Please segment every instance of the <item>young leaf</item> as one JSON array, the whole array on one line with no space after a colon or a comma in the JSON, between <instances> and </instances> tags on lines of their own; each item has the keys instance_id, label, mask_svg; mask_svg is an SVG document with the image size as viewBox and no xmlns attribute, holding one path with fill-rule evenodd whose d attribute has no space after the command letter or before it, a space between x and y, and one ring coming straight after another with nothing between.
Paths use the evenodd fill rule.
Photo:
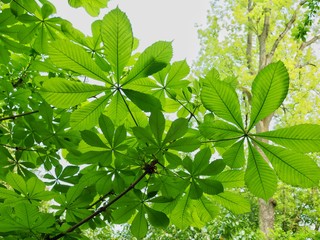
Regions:
<instances>
[{"instance_id":1,"label":"young leaf","mask_svg":"<svg viewBox=\"0 0 320 240\"><path fill-rule=\"evenodd\" d=\"M50 44L48 51L50 58L55 65L62 68L71 70L78 73L89 77L98 80L112 84L103 71L98 67L94 61L86 51L81 47L70 42L66 40L59 40Z\"/></svg>"},{"instance_id":2,"label":"young leaf","mask_svg":"<svg viewBox=\"0 0 320 240\"><path fill-rule=\"evenodd\" d=\"M125 13L118 8L116 8L108 13L103 19L101 29L101 34L105 47L105 51L106 57L112 68L115 73L117 83L119 83L122 73L123 69L129 61L131 55L133 43L133 36L130 22Z\"/></svg>"},{"instance_id":3,"label":"young leaf","mask_svg":"<svg viewBox=\"0 0 320 240\"><path fill-rule=\"evenodd\" d=\"M208 74L206 78L202 81L203 85L201 93L201 98L202 102L206 108L214 113L218 116L224 119L237 125L240 129L244 129L243 126L238 97L234 89L230 85L215 78L211 78L212 74Z\"/></svg>"},{"instance_id":4,"label":"young leaf","mask_svg":"<svg viewBox=\"0 0 320 240\"><path fill-rule=\"evenodd\" d=\"M48 103L53 105L58 108L67 108L81 103L85 101L89 98L93 96L97 95L107 89L105 87L77 82L68 80L61 78L51 78L53 79L48 79L44 82L43 86L40 91L40 93L42 96Z\"/></svg>"},{"instance_id":5,"label":"young leaf","mask_svg":"<svg viewBox=\"0 0 320 240\"><path fill-rule=\"evenodd\" d=\"M301 124L303 125L298 125L286 128L279 129L274 131L264 132L256 134L255 135L272 141L278 144L292 149L296 151L307 153L308 152L320 152L320 126L313 124Z\"/></svg>"},{"instance_id":6,"label":"young leaf","mask_svg":"<svg viewBox=\"0 0 320 240\"><path fill-rule=\"evenodd\" d=\"M294 186L306 187L310 187L317 186L319 182L320 178L320 170L316 163L309 157L300 153L290 150L274 146L269 145L261 142L257 142L264 152L269 159L277 174L281 180L285 182Z\"/></svg>"},{"instance_id":7,"label":"young leaf","mask_svg":"<svg viewBox=\"0 0 320 240\"><path fill-rule=\"evenodd\" d=\"M172 46L170 42L158 41L146 49L139 57L133 68L129 73L127 77L125 78L123 86L128 83L132 81L140 78L147 77L159 71L165 67L170 61L172 57Z\"/></svg>"},{"instance_id":8,"label":"young leaf","mask_svg":"<svg viewBox=\"0 0 320 240\"><path fill-rule=\"evenodd\" d=\"M281 61L270 64L260 71L254 80L252 84L252 100L251 107L252 105L251 113L249 130L253 128L255 124L275 111L281 104L285 98L287 94L289 85L289 77L287 69Z\"/></svg>"},{"instance_id":9,"label":"young leaf","mask_svg":"<svg viewBox=\"0 0 320 240\"><path fill-rule=\"evenodd\" d=\"M158 99L151 95L139 92L132 90L127 89L123 89L123 91L130 100L142 110L146 112L159 111L163 110L162 109L161 103Z\"/></svg>"},{"instance_id":10,"label":"young leaf","mask_svg":"<svg viewBox=\"0 0 320 240\"><path fill-rule=\"evenodd\" d=\"M246 184L251 192L256 196L265 199L263 200L268 200L273 194L276 190L277 184L277 178L274 172L256 149L249 143L249 150L248 163L247 168L245 174L245 180Z\"/></svg>"},{"instance_id":11,"label":"young leaf","mask_svg":"<svg viewBox=\"0 0 320 240\"><path fill-rule=\"evenodd\" d=\"M70 119L70 124L73 129L78 130L83 130L92 128L98 121L98 120L106 105L109 98L110 97L106 95L87 104L87 105L83 106L72 113Z\"/></svg>"}]
</instances>

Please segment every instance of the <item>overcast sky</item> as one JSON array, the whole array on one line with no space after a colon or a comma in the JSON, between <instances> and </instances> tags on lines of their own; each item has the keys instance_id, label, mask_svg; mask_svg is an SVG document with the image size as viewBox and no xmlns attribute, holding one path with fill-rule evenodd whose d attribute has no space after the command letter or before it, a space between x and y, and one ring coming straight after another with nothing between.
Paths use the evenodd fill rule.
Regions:
<instances>
[{"instance_id":1,"label":"overcast sky","mask_svg":"<svg viewBox=\"0 0 320 240\"><path fill-rule=\"evenodd\" d=\"M196 58L199 50L199 42L197 36L197 31L196 24L205 25L207 12L209 8L209 0L110 0L107 10L103 10L99 18L101 19L107 11L113 9L117 6L128 15L132 25L134 36L140 40L140 50L142 50L156 41L160 40L173 41L174 56L173 59L178 60L187 59L189 65ZM58 15L72 22L75 27L87 34L91 34L90 26L92 21L96 19L89 16L83 8L74 9L68 6L67 0L52 0L56 7Z\"/></svg>"}]
</instances>

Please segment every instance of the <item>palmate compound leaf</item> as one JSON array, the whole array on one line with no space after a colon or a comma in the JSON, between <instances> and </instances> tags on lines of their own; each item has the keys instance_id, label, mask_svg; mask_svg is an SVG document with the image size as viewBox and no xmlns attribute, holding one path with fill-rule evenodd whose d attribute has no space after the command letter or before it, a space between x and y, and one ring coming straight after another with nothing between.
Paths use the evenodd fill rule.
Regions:
<instances>
[{"instance_id":1,"label":"palmate compound leaf","mask_svg":"<svg viewBox=\"0 0 320 240\"><path fill-rule=\"evenodd\" d=\"M212 201L217 202L221 205L229 210L235 214L241 214L246 213L251 211L251 209L250 202L245 198L236 193L226 191L217 195L208 196L208 198L214 200Z\"/></svg>"},{"instance_id":2,"label":"palmate compound leaf","mask_svg":"<svg viewBox=\"0 0 320 240\"><path fill-rule=\"evenodd\" d=\"M133 35L130 22L125 13L118 8L116 8L108 13L103 19L101 27L101 34L105 47L105 51L106 57L112 68L114 72L117 83L119 83L122 73L123 69L126 65L130 59L133 45Z\"/></svg>"},{"instance_id":3,"label":"palmate compound leaf","mask_svg":"<svg viewBox=\"0 0 320 240\"><path fill-rule=\"evenodd\" d=\"M239 168L243 167L245 163L244 146L244 139L241 139L241 140L235 143L222 154L223 161L229 166L232 168Z\"/></svg>"},{"instance_id":4,"label":"palmate compound leaf","mask_svg":"<svg viewBox=\"0 0 320 240\"><path fill-rule=\"evenodd\" d=\"M74 106L81 103L85 101L89 98L93 96L97 95L107 89L102 86L88 84L80 82L72 81L61 78L53 78L51 79L46 79L40 91L41 96L50 104L58 108L66 108Z\"/></svg>"},{"instance_id":5,"label":"palmate compound leaf","mask_svg":"<svg viewBox=\"0 0 320 240\"><path fill-rule=\"evenodd\" d=\"M289 77L288 72L284 64L280 61L270 64L260 71L254 80L252 84L252 92L251 113L249 130L253 128L255 124L275 111L281 104L285 98L287 94L289 85Z\"/></svg>"},{"instance_id":6,"label":"palmate compound leaf","mask_svg":"<svg viewBox=\"0 0 320 240\"><path fill-rule=\"evenodd\" d=\"M217 116L237 125L240 129L244 129L240 110L240 106L239 102L238 97L234 89L229 84L219 80L218 75L210 73L202 81L202 85L203 83L201 94L201 100L205 108L211 111L217 115ZM212 71L217 72L214 68Z\"/></svg>"},{"instance_id":7,"label":"palmate compound leaf","mask_svg":"<svg viewBox=\"0 0 320 240\"><path fill-rule=\"evenodd\" d=\"M146 49L139 57L137 61L132 69L124 80L123 86L137 79L147 77L157 72L166 67L169 63L172 57L172 46L171 42L158 41Z\"/></svg>"},{"instance_id":8,"label":"palmate compound leaf","mask_svg":"<svg viewBox=\"0 0 320 240\"><path fill-rule=\"evenodd\" d=\"M313 124L301 124L303 125L298 125L286 128L284 128L273 131L259 133L253 135L270 140L277 144L281 145L299 152L307 153L308 152L320 152L320 126Z\"/></svg>"},{"instance_id":9,"label":"palmate compound leaf","mask_svg":"<svg viewBox=\"0 0 320 240\"><path fill-rule=\"evenodd\" d=\"M90 56L82 47L71 42L66 40L59 40L54 42L49 45L48 53L51 60L55 65L61 68L65 69L69 69L75 72L88 77L105 82L112 83L105 74L94 61Z\"/></svg>"},{"instance_id":10,"label":"palmate compound leaf","mask_svg":"<svg viewBox=\"0 0 320 240\"><path fill-rule=\"evenodd\" d=\"M277 178L274 172L263 157L261 155L254 147L250 142L248 145L249 152L247 168L245 174L245 182L249 190L256 196L265 199L263 200L268 200L272 196L276 190L277 186Z\"/></svg>"},{"instance_id":11,"label":"palmate compound leaf","mask_svg":"<svg viewBox=\"0 0 320 240\"><path fill-rule=\"evenodd\" d=\"M51 214L39 212L36 206L32 205L28 203L20 203L16 205L15 204L14 208L10 207L5 207L1 209L0 224L0 232L9 232L13 231L20 232L47 233L49 233L52 231L50 228L55 222L55 218Z\"/></svg>"},{"instance_id":12,"label":"palmate compound leaf","mask_svg":"<svg viewBox=\"0 0 320 240\"><path fill-rule=\"evenodd\" d=\"M305 187L311 187L319 185L320 175L320 169L314 161L309 157L303 154L287 149L266 144L259 141L256 142L266 155L270 161L277 174L282 181L286 183L290 184L294 186Z\"/></svg>"}]
</instances>

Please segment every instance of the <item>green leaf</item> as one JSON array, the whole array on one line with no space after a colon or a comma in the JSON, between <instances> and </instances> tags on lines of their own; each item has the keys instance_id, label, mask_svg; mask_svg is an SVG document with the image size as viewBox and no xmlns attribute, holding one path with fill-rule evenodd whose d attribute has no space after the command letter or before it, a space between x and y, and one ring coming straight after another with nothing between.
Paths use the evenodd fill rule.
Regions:
<instances>
[{"instance_id":1,"label":"green leaf","mask_svg":"<svg viewBox=\"0 0 320 240\"><path fill-rule=\"evenodd\" d=\"M212 220L218 213L218 208L214 204L214 203L207 198L203 196L199 199L195 200L192 199L186 194L179 200L176 206L173 210L170 215L170 219L174 225L183 230L191 226L201 228L208 222Z\"/></svg>"},{"instance_id":2,"label":"green leaf","mask_svg":"<svg viewBox=\"0 0 320 240\"><path fill-rule=\"evenodd\" d=\"M210 198L219 203L224 207L226 208L235 214L243 214L249 212L251 212L250 202L245 198L241 197L238 193L228 192L224 192L217 195L210 196Z\"/></svg>"},{"instance_id":3,"label":"green leaf","mask_svg":"<svg viewBox=\"0 0 320 240\"><path fill-rule=\"evenodd\" d=\"M92 146L103 148L106 148L106 145L105 145L97 134L93 132L88 130L83 130L85 131L81 131L81 136L84 141L88 144Z\"/></svg>"},{"instance_id":4,"label":"green leaf","mask_svg":"<svg viewBox=\"0 0 320 240\"><path fill-rule=\"evenodd\" d=\"M285 98L287 94L289 85L289 77L288 72L284 64L280 61L270 64L260 71L254 80L252 84L252 100L251 107L252 105L251 113L249 130L253 128L255 124L275 111L281 104Z\"/></svg>"},{"instance_id":5,"label":"green leaf","mask_svg":"<svg viewBox=\"0 0 320 240\"><path fill-rule=\"evenodd\" d=\"M210 158L211 158L211 153L212 155L210 148L209 149L208 147L201 150L195 155L193 164L192 165L193 170L192 173L194 176L201 175L202 171L206 169L208 167Z\"/></svg>"},{"instance_id":6,"label":"green leaf","mask_svg":"<svg viewBox=\"0 0 320 240\"><path fill-rule=\"evenodd\" d=\"M0 220L0 232L20 231L38 233L52 233L52 229L49 228L55 223L55 218L51 214L43 213L39 212L36 206L26 203L19 203L21 204L15 205L14 210L10 207L5 208L1 215Z\"/></svg>"},{"instance_id":7,"label":"green leaf","mask_svg":"<svg viewBox=\"0 0 320 240\"><path fill-rule=\"evenodd\" d=\"M272 196L276 190L277 186L277 178L274 172L270 167L266 161L254 147L249 143L249 150L248 163L247 168L245 174L245 181L248 188L255 196L268 200Z\"/></svg>"},{"instance_id":8,"label":"green leaf","mask_svg":"<svg viewBox=\"0 0 320 240\"><path fill-rule=\"evenodd\" d=\"M155 140L154 139L151 134L151 132L144 128L138 127L133 127L132 129L133 133L137 139L139 139L145 142L146 143L154 145L157 145Z\"/></svg>"},{"instance_id":9,"label":"green leaf","mask_svg":"<svg viewBox=\"0 0 320 240\"><path fill-rule=\"evenodd\" d=\"M133 221L130 228L132 235L138 238L144 238L147 233L148 229L148 225L147 221L145 217L144 211L141 209L142 210L138 212Z\"/></svg>"},{"instance_id":10,"label":"green leaf","mask_svg":"<svg viewBox=\"0 0 320 240\"><path fill-rule=\"evenodd\" d=\"M313 124L301 124L303 125L298 125L286 128L279 129L274 131L264 132L253 135L258 136L272 141L278 144L292 149L296 151L307 153L308 152L320 152L320 126Z\"/></svg>"},{"instance_id":11,"label":"green leaf","mask_svg":"<svg viewBox=\"0 0 320 240\"><path fill-rule=\"evenodd\" d=\"M174 62L171 66L166 79L166 86L169 88L175 88L182 87L186 85L186 82L180 80L182 79L188 75L190 71L190 69L185 59L184 61Z\"/></svg>"},{"instance_id":12,"label":"green leaf","mask_svg":"<svg viewBox=\"0 0 320 240\"><path fill-rule=\"evenodd\" d=\"M212 139L215 142L235 140L243 136L243 132L234 126L226 122L220 120L217 120L213 121L207 121L201 124L200 124L199 128L201 135L208 139Z\"/></svg>"},{"instance_id":13,"label":"green leaf","mask_svg":"<svg viewBox=\"0 0 320 240\"><path fill-rule=\"evenodd\" d=\"M137 106L142 110L145 112L150 112L159 110L160 112L162 109L161 103L158 99L151 95L139 92L132 90L127 89L123 89L123 91L130 100Z\"/></svg>"},{"instance_id":14,"label":"green leaf","mask_svg":"<svg viewBox=\"0 0 320 240\"><path fill-rule=\"evenodd\" d=\"M148 219L151 225L155 226L156 227L166 228L169 224L169 219L166 214L162 213L164 212L157 211L145 205L144 205L146 213L147 213Z\"/></svg>"},{"instance_id":15,"label":"green leaf","mask_svg":"<svg viewBox=\"0 0 320 240\"><path fill-rule=\"evenodd\" d=\"M115 73L117 83L119 83L122 73L123 69L129 61L131 55L133 43L133 36L130 22L127 17L125 13L123 12L117 7L117 8L109 12L103 19L101 29L101 34L105 47L105 51L106 57L112 68Z\"/></svg>"},{"instance_id":16,"label":"green leaf","mask_svg":"<svg viewBox=\"0 0 320 240\"><path fill-rule=\"evenodd\" d=\"M78 130L83 130L92 128L97 123L99 118L105 107L109 98L110 97L106 95L87 104L87 105L83 106L72 113L70 119L70 124L73 129Z\"/></svg>"},{"instance_id":17,"label":"green leaf","mask_svg":"<svg viewBox=\"0 0 320 240\"><path fill-rule=\"evenodd\" d=\"M244 187L245 183L244 182L244 171L240 170L228 170L222 172L213 179L215 179L220 182L221 182L224 188L231 188Z\"/></svg>"},{"instance_id":18,"label":"green leaf","mask_svg":"<svg viewBox=\"0 0 320 240\"><path fill-rule=\"evenodd\" d=\"M237 125L240 129L244 129L243 126L238 97L234 89L228 84L217 79L216 80L216 76L209 73L206 78L202 81L203 85L201 93L201 99L204 107L213 112L218 116L224 119Z\"/></svg>"},{"instance_id":19,"label":"green leaf","mask_svg":"<svg viewBox=\"0 0 320 240\"><path fill-rule=\"evenodd\" d=\"M125 102L126 101L124 97L120 91L116 91L116 93L112 96L111 101L106 108L105 112L104 113L109 116L112 121L118 126L122 124L123 124L126 119L128 112L128 108Z\"/></svg>"},{"instance_id":20,"label":"green leaf","mask_svg":"<svg viewBox=\"0 0 320 240\"><path fill-rule=\"evenodd\" d=\"M165 126L165 119L162 112L160 111L152 111L149 120L150 127L153 134L159 145L161 145L160 144L162 140L162 136L164 132Z\"/></svg>"},{"instance_id":21,"label":"green leaf","mask_svg":"<svg viewBox=\"0 0 320 240\"><path fill-rule=\"evenodd\" d=\"M163 141L163 145L167 143L177 139L185 135L188 129L188 120L183 118L179 118L172 122L172 123Z\"/></svg>"},{"instance_id":22,"label":"green leaf","mask_svg":"<svg viewBox=\"0 0 320 240\"><path fill-rule=\"evenodd\" d=\"M9 172L6 177L6 180L9 185L20 192L21 193L25 195L27 195L27 188L26 183L23 178L19 175L18 174Z\"/></svg>"},{"instance_id":23,"label":"green leaf","mask_svg":"<svg viewBox=\"0 0 320 240\"><path fill-rule=\"evenodd\" d=\"M229 148L222 154L222 157L225 163L232 168L239 168L243 167L245 163L244 148L244 139L242 139L234 144Z\"/></svg>"},{"instance_id":24,"label":"green leaf","mask_svg":"<svg viewBox=\"0 0 320 240\"><path fill-rule=\"evenodd\" d=\"M112 84L104 72L99 68L94 61L90 56L81 46L74 44L69 41L65 40L59 40L54 42L49 45L48 53L52 61L55 65L64 69L69 69L82 75L87 76L91 78Z\"/></svg>"},{"instance_id":25,"label":"green leaf","mask_svg":"<svg viewBox=\"0 0 320 240\"><path fill-rule=\"evenodd\" d=\"M290 150L274 146L269 145L261 142L257 142L264 152L269 159L271 163L277 174L282 181L295 186L306 187L310 187L317 186L319 182L320 178L320 169L314 161L309 157L300 153Z\"/></svg>"},{"instance_id":26,"label":"green leaf","mask_svg":"<svg viewBox=\"0 0 320 240\"><path fill-rule=\"evenodd\" d=\"M208 165L208 166L199 173L197 174L202 175L209 176L216 175L222 172L224 169L226 165L222 159L217 159L213 161Z\"/></svg>"},{"instance_id":27,"label":"green leaf","mask_svg":"<svg viewBox=\"0 0 320 240\"><path fill-rule=\"evenodd\" d=\"M123 86L128 83L132 81L140 78L147 77L159 71L165 67L170 61L172 57L172 47L171 42L158 41L146 49L139 57L136 63L133 68L129 73L124 82Z\"/></svg>"},{"instance_id":28,"label":"green leaf","mask_svg":"<svg viewBox=\"0 0 320 240\"><path fill-rule=\"evenodd\" d=\"M68 2L70 5L71 6L77 8L82 6L86 11L89 14L93 17L97 17L99 15L101 7L102 8L106 8L109 1L110 0L68 0Z\"/></svg>"},{"instance_id":29,"label":"green leaf","mask_svg":"<svg viewBox=\"0 0 320 240\"><path fill-rule=\"evenodd\" d=\"M224 188L222 184L218 181L214 179L210 178L205 178L207 179L197 179L197 181L199 185L203 191L204 192L210 195L214 195L222 193L224 190Z\"/></svg>"},{"instance_id":30,"label":"green leaf","mask_svg":"<svg viewBox=\"0 0 320 240\"><path fill-rule=\"evenodd\" d=\"M178 151L187 152L191 152L199 148L200 146L200 142L198 139L191 137L186 137L177 140L167 146L168 148L173 149Z\"/></svg>"},{"instance_id":31,"label":"green leaf","mask_svg":"<svg viewBox=\"0 0 320 240\"><path fill-rule=\"evenodd\" d=\"M53 105L58 108L67 108L81 103L85 101L89 98L93 96L97 95L107 89L105 87L78 82L68 80L61 78L53 78L51 79L47 79L44 83L40 93L42 96L48 103Z\"/></svg>"},{"instance_id":32,"label":"green leaf","mask_svg":"<svg viewBox=\"0 0 320 240\"><path fill-rule=\"evenodd\" d=\"M102 132L105 137L110 145L111 146L112 146L114 134L114 126L110 118L103 114L102 114L99 119L99 125Z\"/></svg>"}]
</instances>

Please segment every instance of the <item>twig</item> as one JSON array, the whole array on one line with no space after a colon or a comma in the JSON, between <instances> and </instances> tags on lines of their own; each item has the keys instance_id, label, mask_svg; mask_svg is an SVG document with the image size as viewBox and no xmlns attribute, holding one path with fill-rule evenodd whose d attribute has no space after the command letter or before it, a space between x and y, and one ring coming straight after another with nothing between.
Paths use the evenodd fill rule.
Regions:
<instances>
[{"instance_id":1,"label":"twig","mask_svg":"<svg viewBox=\"0 0 320 240\"><path fill-rule=\"evenodd\" d=\"M0 118L0 122L2 121L14 119L20 117L27 116L25 115L30 115L36 113L40 112L38 111L40 110L35 110L35 111L23 113L22 114L14 115L6 117Z\"/></svg>"},{"instance_id":2,"label":"twig","mask_svg":"<svg viewBox=\"0 0 320 240\"><path fill-rule=\"evenodd\" d=\"M62 237L78 228L85 223L92 219L96 216L103 212L109 207L116 202L131 190L148 174L151 174L149 170L148 172L148 169L153 168L158 162L158 160L154 160L149 164L150 168L146 169L142 175L137 179L125 190L120 194L113 199L105 205L101 207L96 211L76 224L71 227L66 231L55 236L56 237L50 238L48 239L50 240L56 240L61 238Z\"/></svg>"}]
</instances>

